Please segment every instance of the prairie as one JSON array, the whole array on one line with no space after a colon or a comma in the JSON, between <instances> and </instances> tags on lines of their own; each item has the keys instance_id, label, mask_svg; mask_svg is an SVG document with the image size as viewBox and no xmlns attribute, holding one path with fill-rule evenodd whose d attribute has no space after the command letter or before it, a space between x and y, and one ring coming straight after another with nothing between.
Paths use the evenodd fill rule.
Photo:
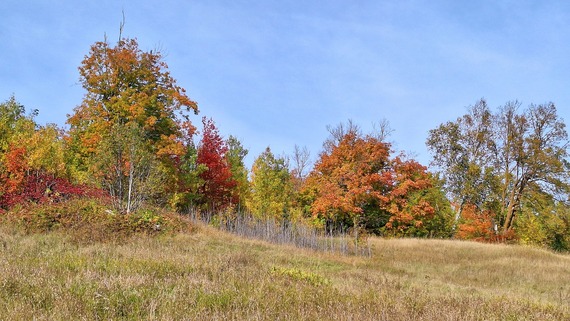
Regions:
<instances>
[{"instance_id":1,"label":"prairie","mask_svg":"<svg viewBox=\"0 0 570 321\"><path fill-rule=\"evenodd\" d=\"M204 225L196 227L193 232L159 236L135 236L119 242L76 242L61 232L24 235L4 228L0 230L0 320L318 320L570 320L570 256L529 247L485 244L446 240L394 239L371 239L372 257L341 256L241 238Z\"/></svg>"}]
</instances>

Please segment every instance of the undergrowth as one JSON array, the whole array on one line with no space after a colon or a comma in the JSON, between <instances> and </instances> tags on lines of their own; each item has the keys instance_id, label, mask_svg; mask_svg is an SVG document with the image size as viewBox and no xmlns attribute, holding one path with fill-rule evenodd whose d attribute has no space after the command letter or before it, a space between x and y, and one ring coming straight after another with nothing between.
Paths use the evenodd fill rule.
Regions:
<instances>
[{"instance_id":1,"label":"undergrowth","mask_svg":"<svg viewBox=\"0 0 570 321\"><path fill-rule=\"evenodd\" d=\"M1 219L3 224L9 226L13 231L26 234L52 232L63 232L74 241L83 242L97 242L120 241L134 235L156 235L183 232L190 232L195 226L186 219L174 213L159 209L147 207L130 214L120 214L113 211L111 206L102 200L83 198L74 198L63 202L38 204L30 203L16 206L2 214Z\"/></svg>"}]
</instances>

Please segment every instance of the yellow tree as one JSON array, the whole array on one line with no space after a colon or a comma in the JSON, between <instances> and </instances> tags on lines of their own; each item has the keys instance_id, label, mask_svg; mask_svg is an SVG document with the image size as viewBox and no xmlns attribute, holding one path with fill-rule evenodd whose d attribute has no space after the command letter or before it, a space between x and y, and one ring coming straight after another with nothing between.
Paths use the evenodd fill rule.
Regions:
<instances>
[{"instance_id":1,"label":"yellow tree","mask_svg":"<svg viewBox=\"0 0 570 321\"><path fill-rule=\"evenodd\" d=\"M287 218L291 201L292 191L292 184L286 160L283 158L274 156L269 147L254 161L251 173L251 185L252 193L249 207L255 215L280 219Z\"/></svg>"}]
</instances>

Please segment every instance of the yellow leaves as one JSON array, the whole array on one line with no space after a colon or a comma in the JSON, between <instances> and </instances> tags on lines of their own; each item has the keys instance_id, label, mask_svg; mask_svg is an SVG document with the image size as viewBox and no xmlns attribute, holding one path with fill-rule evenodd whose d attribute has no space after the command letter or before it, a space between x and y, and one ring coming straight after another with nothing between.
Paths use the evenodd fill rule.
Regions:
<instances>
[{"instance_id":1,"label":"yellow leaves","mask_svg":"<svg viewBox=\"0 0 570 321\"><path fill-rule=\"evenodd\" d=\"M283 158L276 157L268 147L254 162L252 169L251 178L252 196L250 200L250 207L254 214L260 216L271 216L277 219L282 218L283 214L287 212L291 204L291 197L293 188L290 174Z\"/></svg>"},{"instance_id":2,"label":"yellow leaves","mask_svg":"<svg viewBox=\"0 0 570 321\"><path fill-rule=\"evenodd\" d=\"M64 175L66 166L65 157L65 148L64 143L57 128L52 126L43 127L38 130L32 135L31 139L27 142L28 150L29 151L27 156L28 166L32 169L59 176Z\"/></svg>"},{"instance_id":3,"label":"yellow leaves","mask_svg":"<svg viewBox=\"0 0 570 321\"><path fill-rule=\"evenodd\" d=\"M154 116L150 116L146 121L146 125L150 127L152 127L156 124L157 120L158 119Z\"/></svg>"},{"instance_id":4,"label":"yellow leaves","mask_svg":"<svg viewBox=\"0 0 570 321\"><path fill-rule=\"evenodd\" d=\"M162 158L167 157L165 158L170 158L173 156L182 156L185 152L185 147L183 143L179 141L176 135L172 134L168 136L164 135L161 135L161 139L157 142L157 149L156 153L157 157Z\"/></svg>"}]
</instances>

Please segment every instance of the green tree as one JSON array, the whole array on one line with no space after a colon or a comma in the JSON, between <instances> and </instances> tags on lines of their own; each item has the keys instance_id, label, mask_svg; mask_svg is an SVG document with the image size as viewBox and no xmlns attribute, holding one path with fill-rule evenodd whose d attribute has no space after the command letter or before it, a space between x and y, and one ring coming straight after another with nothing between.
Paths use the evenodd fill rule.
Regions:
<instances>
[{"instance_id":1,"label":"green tree","mask_svg":"<svg viewBox=\"0 0 570 321\"><path fill-rule=\"evenodd\" d=\"M433 156L432 165L438 167L445 181L445 188L458 208L457 218L458 220L465 205L471 204L480 207L488 207L497 193L496 177L492 155L495 149L493 135L493 116L485 100L481 100L474 105L469 107L467 114L459 118L454 122L448 122L441 125L436 129L430 130L428 138L427 145Z\"/></svg>"},{"instance_id":2,"label":"green tree","mask_svg":"<svg viewBox=\"0 0 570 321\"><path fill-rule=\"evenodd\" d=\"M122 213L128 214L135 211L147 201L152 199L162 192L161 188L164 184L163 177L156 160L156 156L149 151L144 143L144 132L137 124L133 123L127 125L115 125L104 135L96 153L97 158L92 161L94 173L101 179L102 186L112 197L115 209Z\"/></svg>"},{"instance_id":3,"label":"green tree","mask_svg":"<svg viewBox=\"0 0 570 321\"><path fill-rule=\"evenodd\" d=\"M248 179L248 171L245 165L244 160L248 153L248 150L244 148L241 142L235 137L230 135L226 142L228 149L226 155L226 160L229 165L232 176L236 184L233 190L234 198L237 202L236 204L238 212L244 211L248 199L251 195L250 186Z\"/></svg>"},{"instance_id":4,"label":"green tree","mask_svg":"<svg viewBox=\"0 0 570 321\"><path fill-rule=\"evenodd\" d=\"M14 140L16 135L23 135L31 136L37 125L34 120L34 118L37 114L37 110L32 111L29 115L26 115L25 107L16 100L15 96L11 96L8 100L0 104L0 156L6 153L11 142Z\"/></svg>"},{"instance_id":5,"label":"green tree","mask_svg":"<svg viewBox=\"0 0 570 321\"><path fill-rule=\"evenodd\" d=\"M533 186L551 195L568 196L569 168L567 160L568 138L563 121L558 117L554 104L530 105L525 111L519 112L520 102L510 102L501 107L494 113L488 108L485 101L481 100L475 105L470 107L467 114L452 122L441 125L436 129L430 131L427 144L433 155L433 164L439 167L440 172L445 179L446 190L461 210L466 205L474 205L481 211L489 211L493 213L493 226L504 235L512 234L516 216L521 212L521 204Z\"/></svg>"}]
</instances>

